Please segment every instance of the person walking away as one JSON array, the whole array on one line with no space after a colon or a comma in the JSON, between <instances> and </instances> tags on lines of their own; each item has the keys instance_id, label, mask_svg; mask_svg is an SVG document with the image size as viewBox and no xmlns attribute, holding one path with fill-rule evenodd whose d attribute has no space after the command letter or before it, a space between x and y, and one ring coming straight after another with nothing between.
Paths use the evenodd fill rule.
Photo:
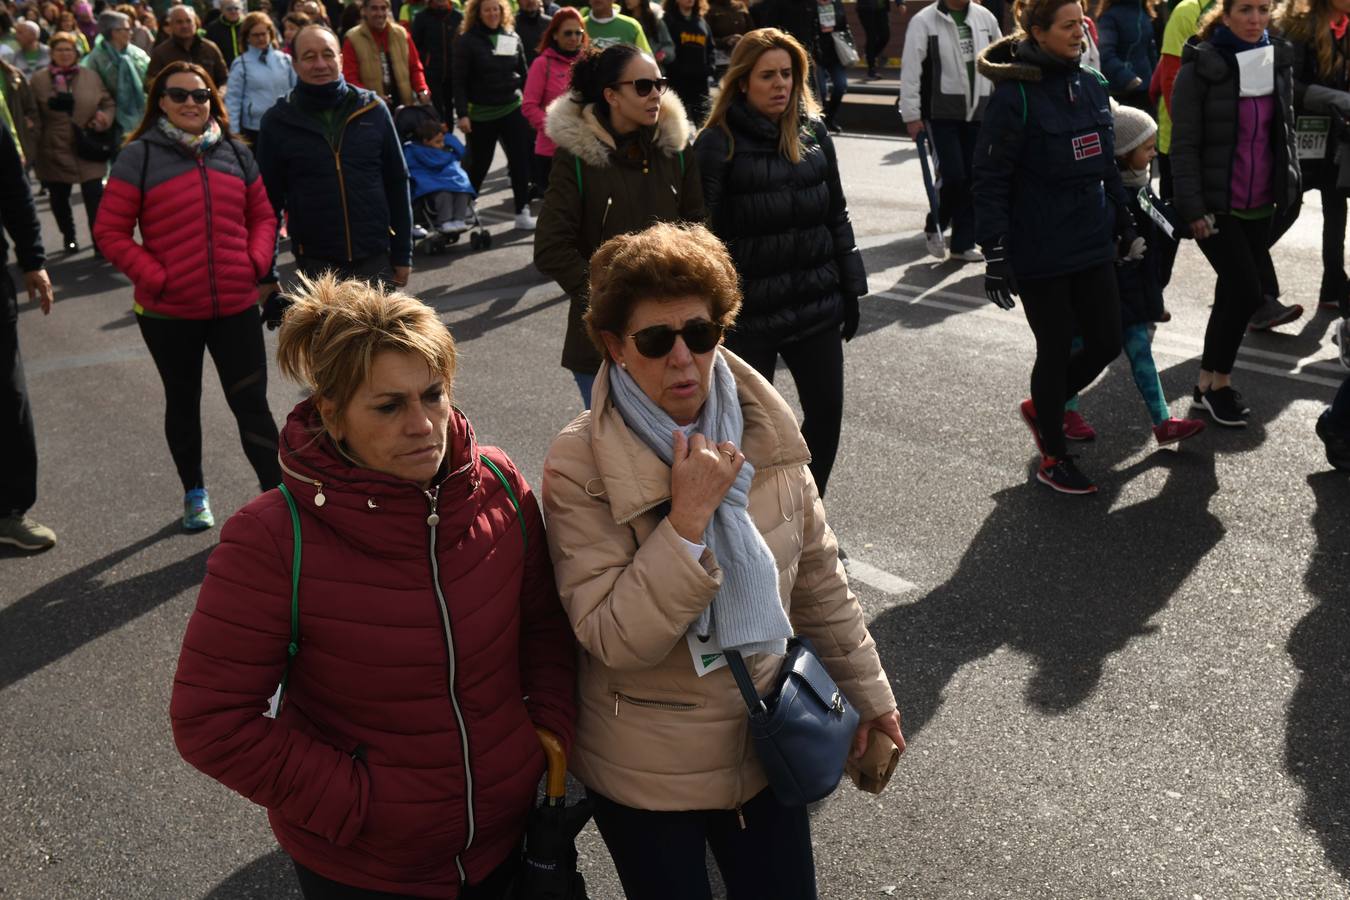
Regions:
<instances>
[{"instance_id":1,"label":"person walking away","mask_svg":"<svg viewBox=\"0 0 1350 900\"><path fill-rule=\"evenodd\" d=\"M129 134L139 125L145 110L146 80L150 59L145 52L131 43L131 20L121 12L105 11L99 15L100 36L89 56L83 61L83 65L97 73L116 104L116 125L119 135Z\"/></svg>"},{"instance_id":2,"label":"person walking away","mask_svg":"<svg viewBox=\"0 0 1350 900\"><path fill-rule=\"evenodd\" d=\"M802 433L811 456L810 471L822 497L825 493L838 449L844 401L844 342L853 339L859 325L859 298L868 291L862 256L856 244L841 181L837 153L806 82L810 66L803 46L778 28L752 30L738 44L706 124L695 145L711 229L729 246L746 297L735 328L727 337L727 347L772 383L780 355L793 377L803 409Z\"/></svg>"},{"instance_id":3,"label":"person walking away","mask_svg":"<svg viewBox=\"0 0 1350 900\"><path fill-rule=\"evenodd\" d=\"M252 146L256 147L263 116L295 87L297 80L290 56L278 49L276 31L269 14L255 11L245 16L240 27L247 47L231 64L225 103L230 122L238 128L238 133Z\"/></svg>"},{"instance_id":4,"label":"person walking away","mask_svg":"<svg viewBox=\"0 0 1350 900\"><path fill-rule=\"evenodd\" d=\"M452 49L463 18L462 13L451 5L450 0L431 0L428 6L412 20L411 36L424 66L424 77L428 86L431 101L442 121L447 124L455 123L452 80Z\"/></svg>"},{"instance_id":5,"label":"person walking away","mask_svg":"<svg viewBox=\"0 0 1350 900\"><path fill-rule=\"evenodd\" d=\"M730 900L813 900L817 895L808 808L781 804L747 742L744 701L728 666L704 668L704 653L718 661L722 649L737 649L760 692L778 679L786 637L806 636L860 719L851 752L857 756L877 732L904 750L899 712L860 605L851 591L807 461L810 455L786 401L751 366L717 344L720 335L736 323L738 274L723 244L701 226L682 228L665 223L603 243L593 258L588 330L606 358L595 385L594 407L567 426L552 443L544 464L544 508L559 594L581 645L576 745L569 766L595 804L595 820L627 897L649 900L709 900L708 850L710 846Z\"/></svg>"},{"instance_id":6,"label":"person walking away","mask_svg":"<svg viewBox=\"0 0 1350 900\"><path fill-rule=\"evenodd\" d=\"M459 129L466 137L469 154L468 173L475 193L480 190L500 143L506 156L515 213L514 225L517 230L533 231L537 223L530 210L531 146L533 133L521 110L524 84L528 73L522 42L513 29L512 12L503 0L469 0L454 48L452 82Z\"/></svg>"},{"instance_id":7,"label":"person walking away","mask_svg":"<svg viewBox=\"0 0 1350 900\"><path fill-rule=\"evenodd\" d=\"M523 44L527 65L531 66L541 52L540 48L544 34L551 21L551 17L561 8L555 3L551 2L545 7L540 0L519 0L514 21L514 27Z\"/></svg>"},{"instance_id":8,"label":"person walking away","mask_svg":"<svg viewBox=\"0 0 1350 900\"><path fill-rule=\"evenodd\" d=\"M77 151L75 127L104 133L115 124L116 109L113 99L96 72L78 66L75 37L60 31L51 39L52 65L36 73L31 85L39 113L37 151L32 160L35 175L47 190L53 215L62 236L62 245L67 253L76 253L79 248L70 201L72 187L79 185L88 224L92 234L103 189L103 179L107 170L107 162L83 159Z\"/></svg>"},{"instance_id":9,"label":"person walking away","mask_svg":"<svg viewBox=\"0 0 1350 900\"><path fill-rule=\"evenodd\" d=\"M976 71L976 58L1002 35L996 18L981 5L965 0L942 0L920 10L908 22L904 45L899 104L901 117L912 141L925 131L937 158L941 176L938 207L942 222L935 221L930 210L924 228L929 254L938 259L946 259L947 249L942 232L950 222L952 229L951 257L967 263L984 261L975 245L975 215L971 185L976 140L992 88L991 82Z\"/></svg>"},{"instance_id":10,"label":"person walking away","mask_svg":"<svg viewBox=\"0 0 1350 900\"><path fill-rule=\"evenodd\" d=\"M472 425L452 404L457 349L438 313L414 298L327 276L300 289L277 340L279 369L308 394L290 414L281 437L282 490L268 491L231 517L223 529L184 636L169 709L175 744L186 761L264 808L280 849L292 860L305 900L408 897L502 900L519 867L519 848L546 762L536 729L551 731L570 750L574 726L576 646L556 591L537 497L503 450L478 443ZM266 714L280 683L285 685L273 718Z\"/></svg>"},{"instance_id":11,"label":"person walking away","mask_svg":"<svg viewBox=\"0 0 1350 900\"><path fill-rule=\"evenodd\" d=\"M1268 33L1270 10L1264 0L1225 0L1208 15L1199 34L1188 42L1172 94L1172 167L1177 210L1217 274L1214 301L1206 330L1200 371L1193 393L1196 405L1204 407L1216 423L1226 427L1245 427L1250 408L1232 385L1231 373L1248 323L1266 300L1279 294L1270 248L1296 219L1302 199L1293 102L1293 48L1285 39Z\"/></svg>"},{"instance_id":12,"label":"person walking away","mask_svg":"<svg viewBox=\"0 0 1350 900\"><path fill-rule=\"evenodd\" d=\"M674 57L665 69L670 85L682 102L691 121L701 123L708 109L710 100L709 82L715 71L715 53L712 33L705 17L708 10L708 0L666 0L664 20L675 46Z\"/></svg>"},{"instance_id":13,"label":"person walking away","mask_svg":"<svg viewBox=\"0 0 1350 900\"><path fill-rule=\"evenodd\" d=\"M247 49L247 34L242 25L244 6L242 0L222 0L219 6L220 15L205 26L205 37L219 48L225 65L228 70L233 61Z\"/></svg>"},{"instance_id":14,"label":"person walking away","mask_svg":"<svg viewBox=\"0 0 1350 900\"><path fill-rule=\"evenodd\" d=\"M856 5L857 13L865 35L865 57L867 68L866 80L873 81L880 79L879 67L883 61L883 55L891 40L890 16L891 12L891 0L858 0Z\"/></svg>"},{"instance_id":15,"label":"person walking away","mask_svg":"<svg viewBox=\"0 0 1350 900\"><path fill-rule=\"evenodd\" d=\"M546 133L546 113L553 101L567 92L571 77L571 68L589 44L581 14L571 7L564 7L553 16L539 42L537 57L530 67L522 93L521 111L535 134L531 172L532 176L531 197L542 198L547 188L556 146Z\"/></svg>"},{"instance_id":16,"label":"person walking away","mask_svg":"<svg viewBox=\"0 0 1350 900\"><path fill-rule=\"evenodd\" d=\"M1345 237L1350 186L1342 176L1338 159L1350 137L1350 21L1348 0L1297 0L1282 6L1276 23L1280 34L1290 42L1293 52L1294 104L1298 125L1318 126L1300 134L1298 153L1304 191L1315 188L1320 192L1322 215L1322 273L1319 291L1319 306L1339 311L1342 316L1350 314L1350 288L1345 267Z\"/></svg>"},{"instance_id":17,"label":"person walking away","mask_svg":"<svg viewBox=\"0 0 1350 900\"><path fill-rule=\"evenodd\" d=\"M615 43L628 43L645 53L651 54L652 50L640 23L616 9L614 0L594 0L587 11L583 13L590 42L597 49L602 50Z\"/></svg>"},{"instance_id":18,"label":"person walking away","mask_svg":"<svg viewBox=\"0 0 1350 900\"><path fill-rule=\"evenodd\" d=\"M664 74L667 70L668 66L675 53L675 46L670 33L664 21L664 10L657 4L648 0L622 0L622 8L624 13L639 23L642 28L653 57Z\"/></svg>"},{"instance_id":19,"label":"person walking away","mask_svg":"<svg viewBox=\"0 0 1350 900\"><path fill-rule=\"evenodd\" d=\"M183 489L183 528L192 533L215 525L202 468L201 390L203 354L209 350L261 492L281 482L277 459L277 430L266 399L267 364L258 305L259 283L272 270L277 224L251 152L231 135L219 95L201 66L180 61L169 64L152 85L145 116L114 165L94 234L111 263L133 281L136 321L163 383L165 394L165 434ZM139 244L132 237L138 227L142 238Z\"/></svg>"},{"instance_id":20,"label":"person walking away","mask_svg":"<svg viewBox=\"0 0 1350 900\"><path fill-rule=\"evenodd\" d=\"M14 245L18 264L30 302L39 303L44 316L51 313L53 298L51 282L46 271L40 224L25 173L19 147L8 128L0 128L0 241L0 375L0 421L7 439L0 441L0 543L30 552L48 549L56 543L56 532L26 516L37 500L37 448L35 430L18 339L18 300L16 288L8 269L8 244L3 236L6 231Z\"/></svg>"},{"instance_id":21,"label":"person walking away","mask_svg":"<svg viewBox=\"0 0 1350 900\"><path fill-rule=\"evenodd\" d=\"M38 25L25 20L16 24L15 31L17 46L12 63L29 81L36 72L50 64L50 48L41 42L41 31Z\"/></svg>"},{"instance_id":22,"label":"person walking away","mask_svg":"<svg viewBox=\"0 0 1350 900\"><path fill-rule=\"evenodd\" d=\"M747 33L756 28L756 21L752 16L748 6L741 0L708 0L708 7L705 18L713 37L714 47L714 76L720 80L729 64L730 56L736 44Z\"/></svg>"},{"instance_id":23,"label":"person walking away","mask_svg":"<svg viewBox=\"0 0 1350 900\"><path fill-rule=\"evenodd\" d=\"M374 92L348 85L342 75L337 38L325 25L311 25L300 31L295 39L297 84L289 96L282 98L263 116L256 153L264 184L277 216L285 213L298 272L314 277L329 269L342 277L405 285L411 273L412 246L409 183L401 145L388 108ZM316 166L315 161L333 159L333 165Z\"/></svg>"},{"instance_id":24,"label":"person walking away","mask_svg":"<svg viewBox=\"0 0 1350 900\"><path fill-rule=\"evenodd\" d=\"M599 50L592 46L573 66L569 94L549 106L545 131L557 147L535 239L533 257L537 270L556 281L570 298L561 365L571 372L586 408L590 408L593 384L602 359L587 335L584 319L589 297L588 268L594 250L611 237L641 230L657 222L699 222L706 216L698 164L689 145L693 130L675 93L668 91L654 60L631 44L621 43Z\"/></svg>"},{"instance_id":25,"label":"person walking away","mask_svg":"<svg viewBox=\"0 0 1350 900\"><path fill-rule=\"evenodd\" d=\"M1063 426L1065 401L1087 387L1121 351L1121 316L1115 268L1118 244L1134 244L1122 182L1114 160L1113 128L1107 88L1096 72L1082 69L1083 15L1077 0L1030 0L1020 11L1019 32L988 47L979 58L979 71L994 83L976 146L973 191L978 241L986 259L985 294L1000 308L1011 309L1018 293L1037 344L1029 397L1019 407L1041 456L1036 480L1064 494L1091 494L1098 490L1067 453Z\"/></svg>"},{"instance_id":26,"label":"person walking away","mask_svg":"<svg viewBox=\"0 0 1350 900\"><path fill-rule=\"evenodd\" d=\"M411 189L413 202L424 201L431 208L438 231L443 234L458 234L468 229L466 218L474 192L460 162L465 155L465 147L436 122L427 120L419 124L414 135L416 140L407 142L403 147L412 184ZM419 235L414 237L426 237L425 231ZM415 232L421 226L414 226Z\"/></svg>"},{"instance_id":27,"label":"person walking away","mask_svg":"<svg viewBox=\"0 0 1350 900\"><path fill-rule=\"evenodd\" d=\"M228 69L221 51L214 42L199 35L197 14L191 6L175 5L168 10L165 21L170 38L159 44L151 54L145 75L148 85L169 62L182 61L191 62L205 69L215 87L225 85L228 80Z\"/></svg>"},{"instance_id":28,"label":"person walking away","mask_svg":"<svg viewBox=\"0 0 1350 900\"><path fill-rule=\"evenodd\" d=\"M343 75L350 85L375 91L392 110L400 106L429 103L430 96L417 48L404 27L390 21L390 8L388 0L361 0L361 24L346 32L342 51Z\"/></svg>"},{"instance_id":29,"label":"person walking away","mask_svg":"<svg viewBox=\"0 0 1350 900\"><path fill-rule=\"evenodd\" d=\"M1148 90L1159 55L1154 36L1154 0L1104 0L1094 16L1098 31L1102 73L1107 77L1112 95L1120 102L1145 110L1150 109Z\"/></svg>"}]
</instances>

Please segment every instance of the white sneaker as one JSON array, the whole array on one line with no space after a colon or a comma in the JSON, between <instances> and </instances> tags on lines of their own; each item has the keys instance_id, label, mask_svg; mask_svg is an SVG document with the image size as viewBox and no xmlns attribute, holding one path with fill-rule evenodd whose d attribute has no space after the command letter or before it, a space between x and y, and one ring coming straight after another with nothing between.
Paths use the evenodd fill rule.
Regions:
<instances>
[{"instance_id":1,"label":"white sneaker","mask_svg":"<svg viewBox=\"0 0 1350 900\"><path fill-rule=\"evenodd\" d=\"M468 230L468 226L463 220L453 219L439 224L438 229L440 233L448 235L453 234L458 234Z\"/></svg>"},{"instance_id":2,"label":"white sneaker","mask_svg":"<svg viewBox=\"0 0 1350 900\"><path fill-rule=\"evenodd\" d=\"M419 225L414 224L411 229L411 235L413 239L418 240L426 238L429 233L427 229Z\"/></svg>"},{"instance_id":3,"label":"white sneaker","mask_svg":"<svg viewBox=\"0 0 1350 900\"><path fill-rule=\"evenodd\" d=\"M983 254L977 249L973 247L963 251L953 253L952 257L963 262L979 263L985 261Z\"/></svg>"},{"instance_id":4,"label":"white sneaker","mask_svg":"<svg viewBox=\"0 0 1350 900\"><path fill-rule=\"evenodd\" d=\"M536 229L536 219L530 212L528 207L516 214L514 221L514 227L519 230L532 231Z\"/></svg>"},{"instance_id":5,"label":"white sneaker","mask_svg":"<svg viewBox=\"0 0 1350 900\"><path fill-rule=\"evenodd\" d=\"M937 259L942 260L946 258L946 246L944 238L940 232L925 232L925 238L927 245L929 255Z\"/></svg>"}]
</instances>

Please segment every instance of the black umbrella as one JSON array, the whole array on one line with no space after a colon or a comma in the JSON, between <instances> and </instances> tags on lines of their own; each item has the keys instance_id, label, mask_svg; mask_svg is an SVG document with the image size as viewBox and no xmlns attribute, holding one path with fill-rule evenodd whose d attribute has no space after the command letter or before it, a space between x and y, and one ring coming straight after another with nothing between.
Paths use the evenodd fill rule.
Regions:
<instances>
[{"instance_id":1,"label":"black umbrella","mask_svg":"<svg viewBox=\"0 0 1350 900\"><path fill-rule=\"evenodd\" d=\"M577 858L575 839L592 815L592 803L586 799L573 806L566 806L566 755L560 740L552 733L544 729L536 729L548 760L548 769L545 796L541 805L532 811L527 824L521 870L509 895L512 900L587 900L584 878L576 869Z\"/></svg>"}]
</instances>

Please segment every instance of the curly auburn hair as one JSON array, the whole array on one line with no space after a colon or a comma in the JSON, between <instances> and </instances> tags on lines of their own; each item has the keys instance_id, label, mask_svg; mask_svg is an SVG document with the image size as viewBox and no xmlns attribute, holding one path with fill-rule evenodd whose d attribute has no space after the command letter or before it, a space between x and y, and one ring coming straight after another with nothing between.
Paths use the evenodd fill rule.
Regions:
<instances>
[{"instance_id":1,"label":"curly auburn hair","mask_svg":"<svg viewBox=\"0 0 1350 900\"><path fill-rule=\"evenodd\" d=\"M468 0L463 11L463 19L459 30L461 34L466 33L475 26L480 24L480 9L483 3L490 0ZM502 10L502 16L500 28L504 32L512 32L514 25L514 15L511 5L505 0L497 0Z\"/></svg>"},{"instance_id":2,"label":"curly auburn hair","mask_svg":"<svg viewBox=\"0 0 1350 900\"><path fill-rule=\"evenodd\" d=\"M602 333L624 337L633 307L643 300L665 301L693 297L707 298L710 319L724 328L731 328L741 307L742 296L735 267L724 244L703 225L658 223L640 232L616 236L603 243L591 257L589 306L584 319L590 338L605 358L609 356Z\"/></svg>"}]
</instances>

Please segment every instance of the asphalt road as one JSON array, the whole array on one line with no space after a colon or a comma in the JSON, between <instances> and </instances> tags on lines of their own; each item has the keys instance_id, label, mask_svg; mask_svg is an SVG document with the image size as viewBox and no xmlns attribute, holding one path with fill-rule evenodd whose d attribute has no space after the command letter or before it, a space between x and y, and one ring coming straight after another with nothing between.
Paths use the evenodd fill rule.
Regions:
<instances>
[{"instance_id":1,"label":"asphalt road","mask_svg":"<svg viewBox=\"0 0 1350 900\"><path fill-rule=\"evenodd\" d=\"M845 186L874 289L847 355L847 406L841 451L828 500L829 518L856 561L853 578L899 698L911 744L887 792L875 798L846 787L812 813L821 896L835 900L872 897L1304 898L1350 896L1350 615L1349 480L1327 469L1312 424L1339 381L1326 313L1248 340L1235 378L1255 411L1246 431L1208 431L1176 452L1154 450L1146 416L1122 358L1084 396L1083 411L1101 434L1080 461L1103 488L1093 499L1058 497L1032 481L1033 447L1014 410L1027 388L1033 342L1019 310L1003 313L982 300L979 269L924 257L922 188L911 143L854 135L838 141ZM59 531L60 545L39 557L0 552L0 890L4 898L282 898L299 896L260 810L182 763L171 742L166 708L181 635L218 531L188 537L178 529L180 492L161 432L162 392L133 320L127 281L85 253L53 262L58 302L50 318L25 305L19 324L41 447L40 501L33 514ZM530 267L530 236L510 230L508 190L498 169L482 204L496 238L494 249L418 260L411 287L450 322L463 353L455 394L484 441L503 445L535 482L550 438L579 410L571 377L558 364L566 301ZM1195 371L1213 277L1199 252L1183 246L1155 351L1179 413ZM246 502L255 488L214 374L205 379L206 474L219 520ZM1276 249L1285 298L1316 305L1320 218L1312 196L1300 224ZM580 843L593 898L620 897L599 836L588 828ZM296 388L274 377L269 391L278 420L300 397ZM57 238L43 201L47 239Z\"/></svg>"}]
</instances>

